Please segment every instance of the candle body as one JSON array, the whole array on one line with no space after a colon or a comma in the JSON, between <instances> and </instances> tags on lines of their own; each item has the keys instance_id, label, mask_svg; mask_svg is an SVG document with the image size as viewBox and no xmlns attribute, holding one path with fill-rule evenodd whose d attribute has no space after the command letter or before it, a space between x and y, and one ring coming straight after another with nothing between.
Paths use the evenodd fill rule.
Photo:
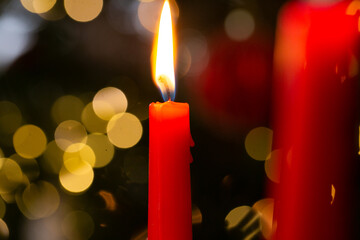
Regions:
<instances>
[{"instance_id":1,"label":"candle body","mask_svg":"<svg viewBox=\"0 0 360 240\"><path fill-rule=\"evenodd\" d=\"M354 56L357 52L356 45L358 44L357 19L346 15L347 3L340 3L325 7L312 6L305 3L291 3L284 8L279 20L275 60L276 91L274 95L276 112L274 132L274 147L283 149L280 163L281 173L280 183L275 192L275 201L274 219L277 229L273 239L284 240L325 239L329 240L344 239L354 239L356 229L352 213L358 205L357 177L358 161L356 156L358 128L356 108L357 96L357 76Z\"/></svg>"},{"instance_id":2,"label":"candle body","mask_svg":"<svg viewBox=\"0 0 360 240\"><path fill-rule=\"evenodd\" d=\"M194 145L190 134L189 113L189 106L185 103L178 103L169 101L164 103L151 103L149 109L149 122L150 126L149 143L149 184L148 217L148 240L188 240L192 239L191 201L190 174L190 165L192 158L189 147Z\"/></svg>"}]
</instances>

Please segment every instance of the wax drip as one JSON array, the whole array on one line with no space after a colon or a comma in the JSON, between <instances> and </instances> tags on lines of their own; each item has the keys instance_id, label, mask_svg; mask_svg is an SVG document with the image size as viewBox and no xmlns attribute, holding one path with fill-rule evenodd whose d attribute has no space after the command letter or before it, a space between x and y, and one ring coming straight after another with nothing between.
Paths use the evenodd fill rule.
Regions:
<instances>
[{"instance_id":1,"label":"wax drip","mask_svg":"<svg viewBox=\"0 0 360 240\"><path fill-rule=\"evenodd\" d=\"M158 79L159 84L160 84L165 88L166 94L167 95L163 94L164 101L166 101L165 96L167 96L167 100L170 101L171 99L171 92L168 82L169 82L169 78L165 75L160 75Z\"/></svg>"}]
</instances>

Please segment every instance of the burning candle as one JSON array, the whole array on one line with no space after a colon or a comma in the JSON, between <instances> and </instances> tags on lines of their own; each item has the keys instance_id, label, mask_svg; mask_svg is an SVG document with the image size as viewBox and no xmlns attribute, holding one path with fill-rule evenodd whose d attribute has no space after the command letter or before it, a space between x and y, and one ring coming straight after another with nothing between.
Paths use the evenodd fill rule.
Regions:
<instances>
[{"instance_id":1,"label":"burning candle","mask_svg":"<svg viewBox=\"0 0 360 240\"><path fill-rule=\"evenodd\" d=\"M190 165L192 158L190 151L190 147L193 143L190 132L189 115L189 107L187 103L181 103L173 102L175 94L174 54L173 45L173 29L169 2L165 0L161 15L158 34L155 40L153 55L153 77L155 82L161 91L165 103L151 103L149 109L149 121L150 127L149 142L149 174L148 219L148 240L188 240L192 239L191 204L190 171Z\"/></svg>"},{"instance_id":2,"label":"burning candle","mask_svg":"<svg viewBox=\"0 0 360 240\"><path fill-rule=\"evenodd\" d=\"M343 239L357 239L354 235L356 228L352 213L358 204L356 180L356 170L358 166L356 136L358 132L356 108L357 96L357 74L358 68L355 56L357 52L358 38L357 18L346 14L349 2L345 1L334 3L321 4L317 1L289 3L283 10L279 19L277 40L275 54L276 89L275 100L277 112L275 115L274 142L275 147L282 149L280 183L275 192L275 219L277 230L273 239L282 240L326 239L330 240Z\"/></svg>"}]
</instances>

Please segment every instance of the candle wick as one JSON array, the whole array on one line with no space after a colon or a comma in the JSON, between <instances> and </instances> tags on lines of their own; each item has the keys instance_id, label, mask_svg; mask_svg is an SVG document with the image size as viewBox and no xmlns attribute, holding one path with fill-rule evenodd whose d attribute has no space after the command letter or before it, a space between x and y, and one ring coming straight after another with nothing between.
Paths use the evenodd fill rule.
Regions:
<instances>
[{"instance_id":1,"label":"candle wick","mask_svg":"<svg viewBox=\"0 0 360 240\"><path fill-rule=\"evenodd\" d=\"M158 79L159 85L160 83L163 87L166 93L166 95L169 102L171 99L171 92L168 82L169 82L169 78L165 75L160 75ZM166 96L163 93L164 97Z\"/></svg>"}]
</instances>

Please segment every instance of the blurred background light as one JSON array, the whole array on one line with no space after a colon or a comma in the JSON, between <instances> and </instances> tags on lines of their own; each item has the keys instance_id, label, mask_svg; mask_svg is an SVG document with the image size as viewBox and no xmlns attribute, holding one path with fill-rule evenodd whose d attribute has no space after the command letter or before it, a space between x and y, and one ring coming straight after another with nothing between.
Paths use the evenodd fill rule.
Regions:
<instances>
[{"instance_id":1,"label":"blurred background light","mask_svg":"<svg viewBox=\"0 0 360 240\"><path fill-rule=\"evenodd\" d=\"M102 89L95 94L93 101L93 108L96 115L100 118L104 120L109 120L116 114L124 113L127 109L128 103L127 99L125 95L121 90L114 87L108 87Z\"/></svg>"},{"instance_id":2,"label":"blurred background light","mask_svg":"<svg viewBox=\"0 0 360 240\"><path fill-rule=\"evenodd\" d=\"M41 159L40 160L41 166L46 172L54 174L58 174L63 164L63 157L64 151L58 147L57 143L53 140L54 141L49 142L43 155Z\"/></svg>"},{"instance_id":3,"label":"blurred background light","mask_svg":"<svg viewBox=\"0 0 360 240\"><path fill-rule=\"evenodd\" d=\"M273 221L274 203L274 199L270 198L265 198L267 199L262 199L258 201L254 204L252 208L259 214L260 218L260 227L262 234L265 238L266 239L271 239L274 229Z\"/></svg>"},{"instance_id":4,"label":"blurred background light","mask_svg":"<svg viewBox=\"0 0 360 240\"><path fill-rule=\"evenodd\" d=\"M0 219L3 219L6 213L6 204L0 196Z\"/></svg>"},{"instance_id":5,"label":"blurred background light","mask_svg":"<svg viewBox=\"0 0 360 240\"><path fill-rule=\"evenodd\" d=\"M106 133L106 128L108 121L102 119L97 116L94 111L92 102L91 102L87 104L83 110L81 116L81 120L84 125L89 132L94 133Z\"/></svg>"},{"instance_id":6,"label":"blurred background light","mask_svg":"<svg viewBox=\"0 0 360 240\"><path fill-rule=\"evenodd\" d=\"M17 128L19 128L22 122L22 115L18 107L13 103L9 101L0 101L0 134L4 134L5 135L14 133Z\"/></svg>"},{"instance_id":7,"label":"blurred background light","mask_svg":"<svg viewBox=\"0 0 360 240\"><path fill-rule=\"evenodd\" d=\"M20 167L23 173L24 174L25 174L30 181L34 180L38 178L40 174L40 171L38 163L35 159L31 158L24 158L17 154L14 154L9 157L9 158L15 161Z\"/></svg>"},{"instance_id":8,"label":"blurred background light","mask_svg":"<svg viewBox=\"0 0 360 240\"><path fill-rule=\"evenodd\" d=\"M76 21L83 22L87 22L91 21L97 17L100 13L103 7L103 0L85 0L87 1L79 0L64 0L64 3L65 9L67 13L70 17Z\"/></svg>"},{"instance_id":9,"label":"blurred background light","mask_svg":"<svg viewBox=\"0 0 360 240\"><path fill-rule=\"evenodd\" d=\"M38 14L43 13L48 11L55 5L56 1L57 0L20 0L24 8L33 13L37 13Z\"/></svg>"},{"instance_id":10,"label":"blurred background light","mask_svg":"<svg viewBox=\"0 0 360 240\"><path fill-rule=\"evenodd\" d=\"M23 179L23 175L22 171L20 167L14 160L6 158L0 158L0 194L9 193L13 191L21 184Z\"/></svg>"},{"instance_id":11,"label":"blurred background light","mask_svg":"<svg viewBox=\"0 0 360 240\"><path fill-rule=\"evenodd\" d=\"M92 168L93 166L94 168L96 159L95 154L91 147L85 144L81 143L77 143L70 145L66 150L63 156L64 163L64 167L66 167L69 172L76 174L76 171L79 170L81 171L83 169L78 169L79 164L80 164L81 167L81 163L80 163L78 163L83 161L89 163Z\"/></svg>"},{"instance_id":12,"label":"blurred background light","mask_svg":"<svg viewBox=\"0 0 360 240\"><path fill-rule=\"evenodd\" d=\"M72 211L65 216L62 222L61 226L63 233L66 237L68 239L81 239L83 240L90 239L94 231L94 221L91 216L87 213L83 211Z\"/></svg>"},{"instance_id":13,"label":"blurred background light","mask_svg":"<svg viewBox=\"0 0 360 240\"><path fill-rule=\"evenodd\" d=\"M47 143L47 139L45 134L42 129L34 125L24 125L16 130L13 137L13 142L15 150L19 155L25 158L35 158L39 156L45 151Z\"/></svg>"},{"instance_id":14,"label":"blurred background light","mask_svg":"<svg viewBox=\"0 0 360 240\"><path fill-rule=\"evenodd\" d=\"M85 191L89 188L93 181L94 177L94 172L91 166L88 162L82 160L72 161L72 159L68 159L64 164L59 173L59 179L62 187L67 191L71 193L80 193ZM73 171L74 173L70 172L67 168ZM66 162L70 161L69 164Z\"/></svg>"},{"instance_id":15,"label":"blurred background light","mask_svg":"<svg viewBox=\"0 0 360 240\"><path fill-rule=\"evenodd\" d=\"M51 109L51 115L55 123L59 124L64 121L67 120L73 120L80 121L81 119L81 114L83 110L84 106L83 102L77 97L71 95L67 95L61 97L56 100Z\"/></svg>"},{"instance_id":16,"label":"blurred background light","mask_svg":"<svg viewBox=\"0 0 360 240\"><path fill-rule=\"evenodd\" d=\"M128 113L118 114L112 117L107 126L107 132L110 142L114 145L119 148L128 148L132 147L138 143L142 136L143 130L142 125L139 119L135 115Z\"/></svg>"},{"instance_id":17,"label":"blurred background light","mask_svg":"<svg viewBox=\"0 0 360 240\"><path fill-rule=\"evenodd\" d=\"M264 164L265 170L265 172L268 178L274 182L279 183L280 181L280 159L282 152L279 150L275 150L271 152L266 159Z\"/></svg>"},{"instance_id":18,"label":"blurred background light","mask_svg":"<svg viewBox=\"0 0 360 240\"><path fill-rule=\"evenodd\" d=\"M55 136L55 141L59 148L63 150L64 151L69 150L75 151L80 150L74 148L68 149L69 146L76 143L86 143L87 137L87 133L85 128L80 122L73 120L67 120L59 124L55 131L54 138ZM75 146L80 148L83 146L80 144Z\"/></svg>"},{"instance_id":19,"label":"blurred background light","mask_svg":"<svg viewBox=\"0 0 360 240\"><path fill-rule=\"evenodd\" d=\"M192 224L201 224L202 222L202 214L200 210L197 205L193 204L192 207Z\"/></svg>"},{"instance_id":20,"label":"blurred background light","mask_svg":"<svg viewBox=\"0 0 360 240\"><path fill-rule=\"evenodd\" d=\"M35 183L32 183L26 187L23 191L17 193L16 200L18 206L21 212L29 219L36 219L45 218L50 216L58 209L60 202L60 198L59 194L57 190L51 183L44 181L39 181Z\"/></svg>"},{"instance_id":21,"label":"blurred background light","mask_svg":"<svg viewBox=\"0 0 360 240\"><path fill-rule=\"evenodd\" d=\"M96 160L94 166L92 167L96 168L100 168L105 166L109 164L113 158L114 156L115 149L113 145L111 143L106 135L98 133L95 133L88 135L87 141L87 145L92 149L95 155Z\"/></svg>"},{"instance_id":22,"label":"blurred background light","mask_svg":"<svg viewBox=\"0 0 360 240\"><path fill-rule=\"evenodd\" d=\"M251 207L247 206L240 206L231 210L227 215L225 219L226 224L226 228L229 229L236 227L246 216L246 215L250 213L251 209Z\"/></svg>"},{"instance_id":23,"label":"blurred background light","mask_svg":"<svg viewBox=\"0 0 360 240\"><path fill-rule=\"evenodd\" d=\"M253 33L255 29L255 22L254 18L248 11L241 9L237 9L232 11L228 14L228 15L225 20L224 27L225 25L225 31L229 38L236 41L243 41L248 39Z\"/></svg>"},{"instance_id":24,"label":"blurred background light","mask_svg":"<svg viewBox=\"0 0 360 240\"><path fill-rule=\"evenodd\" d=\"M265 160L270 153L271 152L272 144L272 139L273 133L271 129L264 127L258 127L253 129L247 134L247 135L245 139L245 149L249 156L256 160Z\"/></svg>"},{"instance_id":25,"label":"blurred background light","mask_svg":"<svg viewBox=\"0 0 360 240\"><path fill-rule=\"evenodd\" d=\"M0 218L0 238L3 239L8 239L9 235L9 230L7 225L4 220Z\"/></svg>"}]
</instances>

